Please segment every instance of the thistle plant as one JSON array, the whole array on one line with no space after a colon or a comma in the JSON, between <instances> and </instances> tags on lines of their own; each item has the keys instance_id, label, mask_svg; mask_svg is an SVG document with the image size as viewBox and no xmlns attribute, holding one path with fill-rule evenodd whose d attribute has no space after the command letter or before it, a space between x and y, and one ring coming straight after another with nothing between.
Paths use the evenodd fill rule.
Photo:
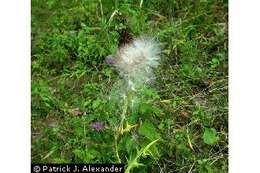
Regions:
<instances>
[{"instance_id":1,"label":"thistle plant","mask_svg":"<svg viewBox=\"0 0 260 173\"><path fill-rule=\"evenodd\" d=\"M120 115L120 119L119 123L115 129L115 151L118 162L121 162L118 151L118 146L117 146L120 135L122 135L130 130L137 125L130 125L126 120L126 118L129 114L129 112L133 111L134 105L136 101L137 93L141 91L144 86L149 84L155 77L153 71L159 64L160 56L160 47L158 42L151 38L147 37L140 37L134 39L130 42L119 47L115 55L110 55L106 57L106 62L111 65L115 67L118 72L121 79L118 82L119 86L117 86L117 95L122 104L122 109ZM142 154L139 152L136 158L132 159L136 161ZM129 171L129 169L135 166L131 165L127 170ZM149 144L154 144L157 140L151 143ZM146 150L152 145L147 145L150 146Z\"/></svg>"}]
</instances>

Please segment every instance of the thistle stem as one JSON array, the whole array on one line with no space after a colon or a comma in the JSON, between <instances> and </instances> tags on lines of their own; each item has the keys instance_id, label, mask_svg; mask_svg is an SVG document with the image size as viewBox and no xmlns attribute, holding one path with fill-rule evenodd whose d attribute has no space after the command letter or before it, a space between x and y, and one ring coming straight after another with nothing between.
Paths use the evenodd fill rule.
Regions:
<instances>
[{"instance_id":1,"label":"thistle stem","mask_svg":"<svg viewBox=\"0 0 260 173\"><path fill-rule=\"evenodd\" d=\"M119 156L118 149L117 138L118 140L118 136L116 133L115 138L115 151L118 162L121 163L121 160Z\"/></svg>"},{"instance_id":2,"label":"thistle stem","mask_svg":"<svg viewBox=\"0 0 260 173\"><path fill-rule=\"evenodd\" d=\"M120 126L119 124L120 131L123 127L125 118L127 112L128 102L128 93L126 97L125 95L123 102L124 100L123 110L121 116Z\"/></svg>"},{"instance_id":3,"label":"thistle stem","mask_svg":"<svg viewBox=\"0 0 260 173\"><path fill-rule=\"evenodd\" d=\"M128 105L128 94L124 97L123 101L124 105L123 103L123 109L122 111L120 123L118 128L116 128L115 137L115 152L118 162L121 163L121 160L119 156L118 149L118 139L122 131L124 125L124 121L126 116Z\"/></svg>"}]
</instances>

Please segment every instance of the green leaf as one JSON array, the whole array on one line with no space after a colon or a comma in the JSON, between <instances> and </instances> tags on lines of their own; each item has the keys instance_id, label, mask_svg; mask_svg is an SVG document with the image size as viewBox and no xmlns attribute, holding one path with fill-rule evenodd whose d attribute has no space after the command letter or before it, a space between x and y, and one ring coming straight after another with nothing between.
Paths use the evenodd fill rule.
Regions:
<instances>
[{"instance_id":1,"label":"green leaf","mask_svg":"<svg viewBox=\"0 0 260 173\"><path fill-rule=\"evenodd\" d=\"M147 103L142 103L140 107L140 113L144 115L145 114L152 114L153 113L152 106L151 104Z\"/></svg>"},{"instance_id":2,"label":"green leaf","mask_svg":"<svg viewBox=\"0 0 260 173\"><path fill-rule=\"evenodd\" d=\"M102 103L101 99L98 98L93 102L92 107L93 109L97 109L101 104Z\"/></svg>"},{"instance_id":3,"label":"green leaf","mask_svg":"<svg viewBox=\"0 0 260 173\"><path fill-rule=\"evenodd\" d=\"M216 143L217 143L217 142L219 138L218 138L216 129L212 128L206 128L203 135L203 139L204 143L209 144L207 145L212 145Z\"/></svg>"},{"instance_id":4,"label":"green leaf","mask_svg":"<svg viewBox=\"0 0 260 173\"><path fill-rule=\"evenodd\" d=\"M107 77L111 77L112 73L112 70L108 68L104 70L104 75Z\"/></svg>"},{"instance_id":5,"label":"green leaf","mask_svg":"<svg viewBox=\"0 0 260 173\"><path fill-rule=\"evenodd\" d=\"M149 150L152 145L156 143L159 139L157 139L151 142L147 145L144 147L143 147L139 150L137 150L137 153L135 157L132 156L134 155L131 155L129 161L128 159L127 168L125 172L126 173L130 173L130 169L131 170L136 167L144 166L144 164L138 162L138 161L141 156L145 157L144 156L150 155L150 154Z\"/></svg>"},{"instance_id":6,"label":"green leaf","mask_svg":"<svg viewBox=\"0 0 260 173\"><path fill-rule=\"evenodd\" d=\"M77 149L73 150L74 155L82 161L84 162L88 162L95 158L99 155L99 152L94 149L91 148L87 150L79 149Z\"/></svg>"},{"instance_id":7,"label":"green leaf","mask_svg":"<svg viewBox=\"0 0 260 173\"><path fill-rule=\"evenodd\" d=\"M154 89L150 88L144 87L142 91L143 95L150 97L154 99L159 99L160 98L158 94Z\"/></svg>"},{"instance_id":8,"label":"green leaf","mask_svg":"<svg viewBox=\"0 0 260 173\"><path fill-rule=\"evenodd\" d=\"M85 151L83 151L79 149L76 149L72 152L76 155L75 156L82 160L86 159L85 158Z\"/></svg>"},{"instance_id":9,"label":"green leaf","mask_svg":"<svg viewBox=\"0 0 260 173\"><path fill-rule=\"evenodd\" d=\"M161 138L159 133L156 130L153 124L147 121L145 121L141 126L138 131L139 133L140 134L151 140L161 139L159 138Z\"/></svg>"},{"instance_id":10,"label":"green leaf","mask_svg":"<svg viewBox=\"0 0 260 173\"><path fill-rule=\"evenodd\" d=\"M126 150L130 155L132 151L136 149L137 143L135 142L136 141L131 138L131 137L127 137L125 142L125 146Z\"/></svg>"}]
</instances>

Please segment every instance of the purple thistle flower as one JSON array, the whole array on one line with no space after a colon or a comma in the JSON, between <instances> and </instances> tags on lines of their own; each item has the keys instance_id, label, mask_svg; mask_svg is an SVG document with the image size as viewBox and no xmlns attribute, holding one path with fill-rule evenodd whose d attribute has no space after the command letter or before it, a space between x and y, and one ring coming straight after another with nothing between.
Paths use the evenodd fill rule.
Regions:
<instances>
[{"instance_id":1,"label":"purple thistle flower","mask_svg":"<svg viewBox=\"0 0 260 173\"><path fill-rule=\"evenodd\" d=\"M93 122L92 124L91 122L91 126L90 124L91 128L92 128L98 131L100 131L104 129L105 127L103 122Z\"/></svg>"}]
</instances>

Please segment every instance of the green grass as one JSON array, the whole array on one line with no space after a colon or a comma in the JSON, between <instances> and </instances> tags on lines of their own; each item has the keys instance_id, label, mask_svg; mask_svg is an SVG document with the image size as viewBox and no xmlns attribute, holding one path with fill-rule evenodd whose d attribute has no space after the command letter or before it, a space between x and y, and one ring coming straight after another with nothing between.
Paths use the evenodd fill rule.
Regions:
<instances>
[{"instance_id":1,"label":"green grass","mask_svg":"<svg viewBox=\"0 0 260 173\"><path fill-rule=\"evenodd\" d=\"M62 1L52 0L46 1L32 0L32 138L32 163L118 163L115 146L115 128L120 118L120 103L107 100L118 78L118 73L104 62L106 55L116 52L119 36L119 31L124 28L128 28L135 36L142 35L148 35L156 37L163 46L160 66L156 71L156 80L151 87L144 88L138 96L139 104L135 111L128 113L127 120L133 127L118 137L118 154L120 159L131 172L202 172L228 172L228 67L227 48L227 0L202 0L198 1L180 0L159 1L159 0L144 1L140 8L140 1L118 0ZM105 123L106 128L100 132L91 128L90 124L95 121L101 121ZM110 17L115 10L120 12Z\"/></svg>"}]
</instances>

